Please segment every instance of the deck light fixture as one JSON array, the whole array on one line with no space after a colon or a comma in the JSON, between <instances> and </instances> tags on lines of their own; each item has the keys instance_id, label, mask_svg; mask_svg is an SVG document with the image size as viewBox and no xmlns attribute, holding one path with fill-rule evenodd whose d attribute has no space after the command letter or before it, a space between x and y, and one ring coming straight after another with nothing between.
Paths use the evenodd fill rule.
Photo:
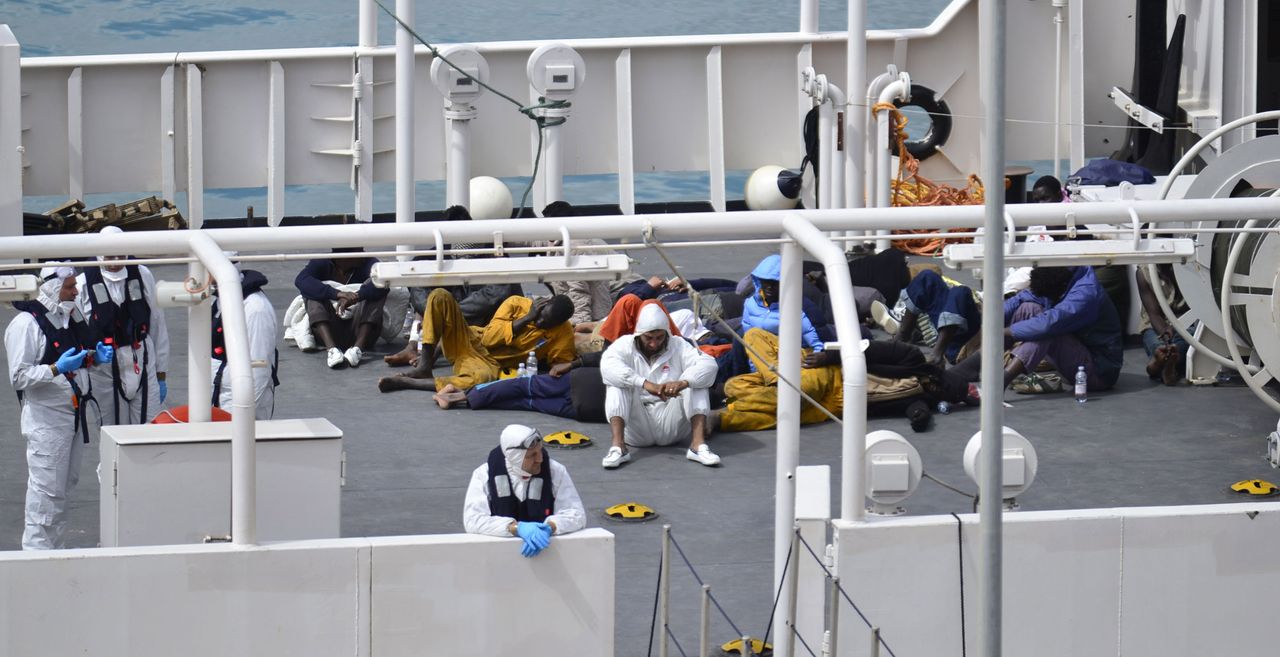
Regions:
<instances>
[{"instance_id":1,"label":"deck light fixture","mask_svg":"<svg viewBox=\"0 0 1280 657\"><path fill-rule=\"evenodd\" d=\"M610 254L606 255L574 255L448 260L437 259L400 262L379 262L372 267L371 279L376 286L435 287L466 283L479 284L494 284L532 282L599 280L619 280L629 269L629 259L624 255Z\"/></svg>"},{"instance_id":2,"label":"deck light fixture","mask_svg":"<svg viewBox=\"0 0 1280 657\"><path fill-rule=\"evenodd\" d=\"M28 301L37 297L40 282L37 276L28 274L6 275L0 276L0 302Z\"/></svg>"},{"instance_id":3,"label":"deck light fixture","mask_svg":"<svg viewBox=\"0 0 1280 657\"><path fill-rule=\"evenodd\" d=\"M1034 447L1023 435L1008 427L1003 427L1003 463L1001 495L1006 510L1012 511L1019 508L1015 498L1027 490L1034 481L1038 468L1038 459ZM966 446L963 455L963 463L966 474L981 487L981 479L979 455L981 450L981 431L974 434Z\"/></svg>"},{"instance_id":4,"label":"deck light fixture","mask_svg":"<svg viewBox=\"0 0 1280 657\"><path fill-rule=\"evenodd\" d=\"M923 475L923 464L919 453L906 439L896 432L885 430L877 430L866 435L866 494L871 514L884 516L903 514L905 509L897 505L913 494Z\"/></svg>"},{"instance_id":5,"label":"deck light fixture","mask_svg":"<svg viewBox=\"0 0 1280 657\"><path fill-rule=\"evenodd\" d=\"M1195 242L1188 238L1153 238L1134 240L1100 240L1033 242L1006 244L1004 257L1006 267L1036 267L1089 265L1187 263L1195 256ZM948 244L943 251L944 264L954 269L981 266L983 259L983 244Z\"/></svg>"}]
</instances>

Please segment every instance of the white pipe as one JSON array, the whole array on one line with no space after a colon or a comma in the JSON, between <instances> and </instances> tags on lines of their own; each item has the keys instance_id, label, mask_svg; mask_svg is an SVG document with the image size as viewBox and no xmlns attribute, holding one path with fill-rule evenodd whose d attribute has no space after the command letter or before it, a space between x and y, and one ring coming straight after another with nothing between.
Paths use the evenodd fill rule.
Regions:
<instances>
[{"instance_id":1,"label":"white pipe","mask_svg":"<svg viewBox=\"0 0 1280 657\"><path fill-rule=\"evenodd\" d=\"M1002 596L1002 527L1003 391L1004 318L1002 304L993 302L984 304L982 315L981 395L985 403L981 405L981 448L979 590L979 654L983 657L1000 657L1002 650L1003 601ZM1003 180L1005 161L1005 0L986 0L979 7L980 92L985 120L983 126L982 178L991 186L994 181ZM989 296L998 298L1004 280L1004 193L987 193L985 199L983 289Z\"/></svg>"},{"instance_id":2,"label":"white pipe","mask_svg":"<svg viewBox=\"0 0 1280 657\"><path fill-rule=\"evenodd\" d=\"M844 151L836 150L842 119L838 113L831 129L828 133L824 133L832 145L830 172L829 178L831 182L829 207L834 208L848 207L846 192L847 185L846 170L846 159L849 153L849 144L847 137L843 144ZM843 111L847 114L849 110L846 94L837 86L828 81L826 86L827 97L837 113ZM847 124L847 118L842 121Z\"/></svg>"},{"instance_id":3,"label":"white pipe","mask_svg":"<svg viewBox=\"0 0 1280 657\"><path fill-rule=\"evenodd\" d=\"M818 116L819 155L817 168L819 173L817 195L817 208L834 208L831 201L833 184L832 165L834 144L833 119L834 111L831 103L824 99L819 99Z\"/></svg>"},{"instance_id":4,"label":"white pipe","mask_svg":"<svg viewBox=\"0 0 1280 657\"><path fill-rule=\"evenodd\" d=\"M864 133L864 162L865 166L864 187L864 204L855 207L875 207L876 200L875 195L877 170L879 162L876 151L877 141L873 136L877 129L877 118L871 110L883 89L891 82L897 78L896 73L891 70L876 76L868 86L862 113L865 128Z\"/></svg>"},{"instance_id":5,"label":"white pipe","mask_svg":"<svg viewBox=\"0 0 1280 657\"><path fill-rule=\"evenodd\" d=\"M458 205L469 208L470 204L469 192L470 174L470 118L450 117L450 115L459 113L447 109L445 113L448 126L448 145L446 206Z\"/></svg>"},{"instance_id":6,"label":"white pipe","mask_svg":"<svg viewBox=\"0 0 1280 657\"><path fill-rule=\"evenodd\" d=\"M841 345L840 353L844 391L842 417L842 442L840 511L842 520L857 521L863 519L865 508L865 439L867 428L866 389L867 385L865 356L858 346L862 336L857 324L856 308L846 259L841 248L827 240L815 226L796 213L782 218L784 233L801 245L816 259L823 264L828 281L837 337Z\"/></svg>"},{"instance_id":7,"label":"white pipe","mask_svg":"<svg viewBox=\"0 0 1280 657\"><path fill-rule=\"evenodd\" d=\"M890 132L889 123L891 113L885 109L876 113L877 121L877 157L878 161L876 169L876 208L887 208L891 206L891 182L893 177L890 144ZM909 88L906 82L900 79L891 83L881 91L877 103L890 103L896 100L909 101ZM891 248L891 241L882 237L888 231L882 230L877 233L881 238L876 240L876 251L880 252Z\"/></svg>"},{"instance_id":8,"label":"white pipe","mask_svg":"<svg viewBox=\"0 0 1280 657\"><path fill-rule=\"evenodd\" d=\"M1062 54L1063 10L1069 0L1053 0L1053 5L1056 11L1053 21L1055 25L1054 76L1054 112L1052 153L1053 151L1053 176L1061 182L1061 158L1060 154L1061 140L1061 112L1062 92L1061 88L1062 70Z\"/></svg>"},{"instance_id":9,"label":"white pipe","mask_svg":"<svg viewBox=\"0 0 1280 657\"><path fill-rule=\"evenodd\" d=\"M358 44L361 48L371 48L377 46L377 6L373 0L359 0L359 11Z\"/></svg>"},{"instance_id":10,"label":"white pipe","mask_svg":"<svg viewBox=\"0 0 1280 657\"><path fill-rule=\"evenodd\" d=\"M232 395L231 407L232 421L231 458L232 466L232 542L237 545L252 545L256 543L256 472L255 397L251 366L248 335L239 272L216 242L203 232L195 231L187 234L190 253L200 260L218 284L227 362L224 378L230 380ZM201 327L191 327L194 334L205 330Z\"/></svg>"},{"instance_id":11,"label":"white pipe","mask_svg":"<svg viewBox=\"0 0 1280 657\"><path fill-rule=\"evenodd\" d=\"M853 209L764 211L721 213L676 213L663 215L576 217L559 218L555 223L507 219L464 222L432 222L210 229L201 230L224 248L243 252L292 251L348 246L385 247L405 243L425 245L435 244L434 231L439 231L446 242L491 242L499 231L505 243L560 239L563 226L575 236L612 239L633 238L651 228L659 242L733 235L738 239L777 238L785 215L796 213L822 231L883 229L909 227L923 229L975 228L983 224L983 206L894 207L890 212L873 208ZM1280 199L1261 197L1225 199L1183 199L1175 201L1122 201L1068 204L1015 204L1005 208L1015 226L1083 224L1088 223L1131 223L1130 208L1139 213L1144 222L1158 224L1194 221L1272 219L1280 215ZM68 258L94 256L103 253L138 256L188 253L189 231L157 231L105 235L93 234L0 237L0 260L30 258Z\"/></svg>"},{"instance_id":12,"label":"white pipe","mask_svg":"<svg viewBox=\"0 0 1280 657\"><path fill-rule=\"evenodd\" d=\"M563 194L563 172L562 125L553 125L544 128L543 178L541 182L545 191L542 204L534 210L540 216L543 207L555 201L562 200Z\"/></svg>"},{"instance_id":13,"label":"white pipe","mask_svg":"<svg viewBox=\"0 0 1280 657\"><path fill-rule=\"evenodd\" d=\"M816 34L819 30L819 0L800 0L800 9L799 32L806 34Z\"/></svg>"},{"instance_id":14,"label":"white pipe","mask_svg":"<svg viewBox=\"0 0 1280 657\"><path fill-rule=\"evenodd\" d=\"M866 139L867 107L850 104L845 109L845 207L858 208L865 207ZM847 86L850 95L854 97L867 86L866 77L867 43L865 27L866 0L847 0L847 48L846 52L847 74Z\"/></svg>"},{"instance_id":15,"label":"white pipe","mask_svg":"<svg viewBox=\"0 0 1280 657\"><path fill-rule=\"evenodd\" d=\"M396 0L396 15L404 24L397 23L395 53L395 132L396 136L395 157L396 195L395 214L397 223L410 223L414 222L415 198L414 147L414 79L415 75L414 40L407 27L414 26L414 0Z\"/></svg>"},{"instance_id":16,"label":"white pipe","mask_svg":"<svg viewBox=\"0 0 1280 657\"><path fill-rule=\"evenodd\" d=\"M780 582L787 570L787 557L795 521L796 469L799 463L799 438L801 401L798 389L777 382L777 406L775 484L774 581ZM801 330L802 284L801 249L796 243L782 244L779 286L780 320L778 335L777 376L799 385L801 373ZM788 655L793 639L791 632L790 600L778 604L778 627L783 629L776 634L775 654Z\"/></svg>"},{"instance_id":17,"label":"white pipe","mask_svg":"<svg viewBox=\"0 0 1280 657\"><path fill-rule=\"evenodd\" d=\"M212 313L211 300L188 307L188 405L190 422L208 422L211 418L212 391L211 370L211 329ZM188 285L194 287L208 285L208 275L204 266L197 261L188 264Z\"/></svg>"}]
</instances>

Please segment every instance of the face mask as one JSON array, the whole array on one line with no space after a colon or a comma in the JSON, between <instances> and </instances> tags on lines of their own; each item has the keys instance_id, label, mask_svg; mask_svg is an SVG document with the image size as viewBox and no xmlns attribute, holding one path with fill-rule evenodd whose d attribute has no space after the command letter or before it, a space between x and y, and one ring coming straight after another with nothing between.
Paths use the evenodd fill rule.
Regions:
<instances>
[{"instance_id":1,"label":"face mask","mask_svg":"<svg viewBox=\"0 0 1280 657\"><path fill-rule=\"evenodd\" d=\"M58 308L62 313L69 314L77 307L75 301L60 301L58 304Z\"/></svg>"},{"instance_id":2,"label":"face mask","mask_svg":"<svg viewBox=\"0 0 1280 657\"><path fill-rule=\"evenodd\" d=\"M117 282L124 281L128 276L127 269L122 269L114 272L103 268L102 273L104 279L113 282Z\"/></svg>"}]
</instances>

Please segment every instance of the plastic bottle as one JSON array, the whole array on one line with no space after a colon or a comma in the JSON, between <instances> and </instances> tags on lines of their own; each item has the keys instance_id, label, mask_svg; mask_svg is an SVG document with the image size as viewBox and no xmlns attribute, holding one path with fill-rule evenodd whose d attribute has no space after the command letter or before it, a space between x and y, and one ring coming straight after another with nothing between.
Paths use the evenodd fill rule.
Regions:
<instances>
[{"instance_id":1,"label":"plastic bottle","mask_svg":"<svg viewBox=\"0 0 1280 657\"><path fill-rule=\"evenodd\" d=\"M1080 404L1087 402L1087 376L1084 365L1080 365L1075 376L1074 391L1076 401Z\"/></svg>"},{"instance_id":2,"label":"plastic bottle","mask_svg":"<svg viewBox=\"0 0 1280 657\"><path fill-rule=\"evenodd\" d=\"M938 402L936 409L939 414L946 415L951 412L951 406L946 400Z\"/></svg>"},{"instance_id":3,"label":"plastic bottle","mask_svg":"<svg viewBox=\"0 0 1280 657\"><path fill-rule=\"evenodd\" d=\"M538 370L538 363L536 355L534 351L530 351L528 354L525 365L526 376L530 376L531 377L537 374Z\"/></svg>"},{"instance_id":4,"label":"plastic bottle","mask_svg":"<svg viewBox=\"0 0 1280 657\"><path fill-rule=\"evenodd\" d=\"M516 378L525 378L527 375L526 368L525 364L521 363L518 367L516 375Z\"/></svg>"}]
</instances>

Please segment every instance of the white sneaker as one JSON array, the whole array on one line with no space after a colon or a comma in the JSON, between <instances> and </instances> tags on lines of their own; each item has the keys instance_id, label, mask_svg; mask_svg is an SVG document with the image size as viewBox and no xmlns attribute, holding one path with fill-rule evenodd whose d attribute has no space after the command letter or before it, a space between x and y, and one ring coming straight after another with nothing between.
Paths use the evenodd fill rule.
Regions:
<instances>
[{"instance_id":1,"label":"white sneaker","mask_svg":"<svg viewBox=\"0 0 1280 657\"><path fill-rule=\"evenodd\" d=\"M335 347L329 349L327 353L327 363L329 368L334 369L338 369L345 361L344 356L342 351Z\"/></svg>"},{"instance_id":2,"label":"white sneaker","mask_svg":"<svg viewBox=\"0 0 1280 657\"><path fill-rule=\"evenodd\" d=\"M296 341L297 346L301 351L309 353L317 350L316 342L314 336L309 333L297 336Z\"/></svg>"},{"instance_id":3,"label":"white sneaker","mask_svg":"<svg viewBox=\"0 0 1280 657\"><path fill-rule=\"evenodd\" d=\"M873 320L891 335L896 335L899 329L899 318L895 317L889 307L877 299L871 302L870 311Z\"/></svg>"},{"instance_id":4,"label":"white sneaker","mask_svg":"<svg viewBox=\"0 0 1280 657\"><path fill-rule=\"evenodd\" d=\"M608 451L602 462L602 466L606 469L613 469L617 468L631 459L631 453L628 451L623 451L620 447L612 446Z\"/></svg>"},{"instance_id":5,"label":"white sneaker","mask_svg":"<svg viewBox=\"0 0 1280 657\"><path fill-rule=\"evenodd\" d=\"M705 443L699 446L696 452L691 449L686 451L686 458L692 461L695 461L705 466L718 466L721 461L720 457L711 451Z\"/></svg>"},{"instance_id":6,"label":"white sneaker","mask_svg":"<svg viewBox=\"0 0 1280 657\"><path fill-rule=\"evenodd\" d=\"M345 352L344 357L350 367L354 368L359 366L363 354L361 349L357 346L353 346Z\"/></svg>"}]
</instances>

